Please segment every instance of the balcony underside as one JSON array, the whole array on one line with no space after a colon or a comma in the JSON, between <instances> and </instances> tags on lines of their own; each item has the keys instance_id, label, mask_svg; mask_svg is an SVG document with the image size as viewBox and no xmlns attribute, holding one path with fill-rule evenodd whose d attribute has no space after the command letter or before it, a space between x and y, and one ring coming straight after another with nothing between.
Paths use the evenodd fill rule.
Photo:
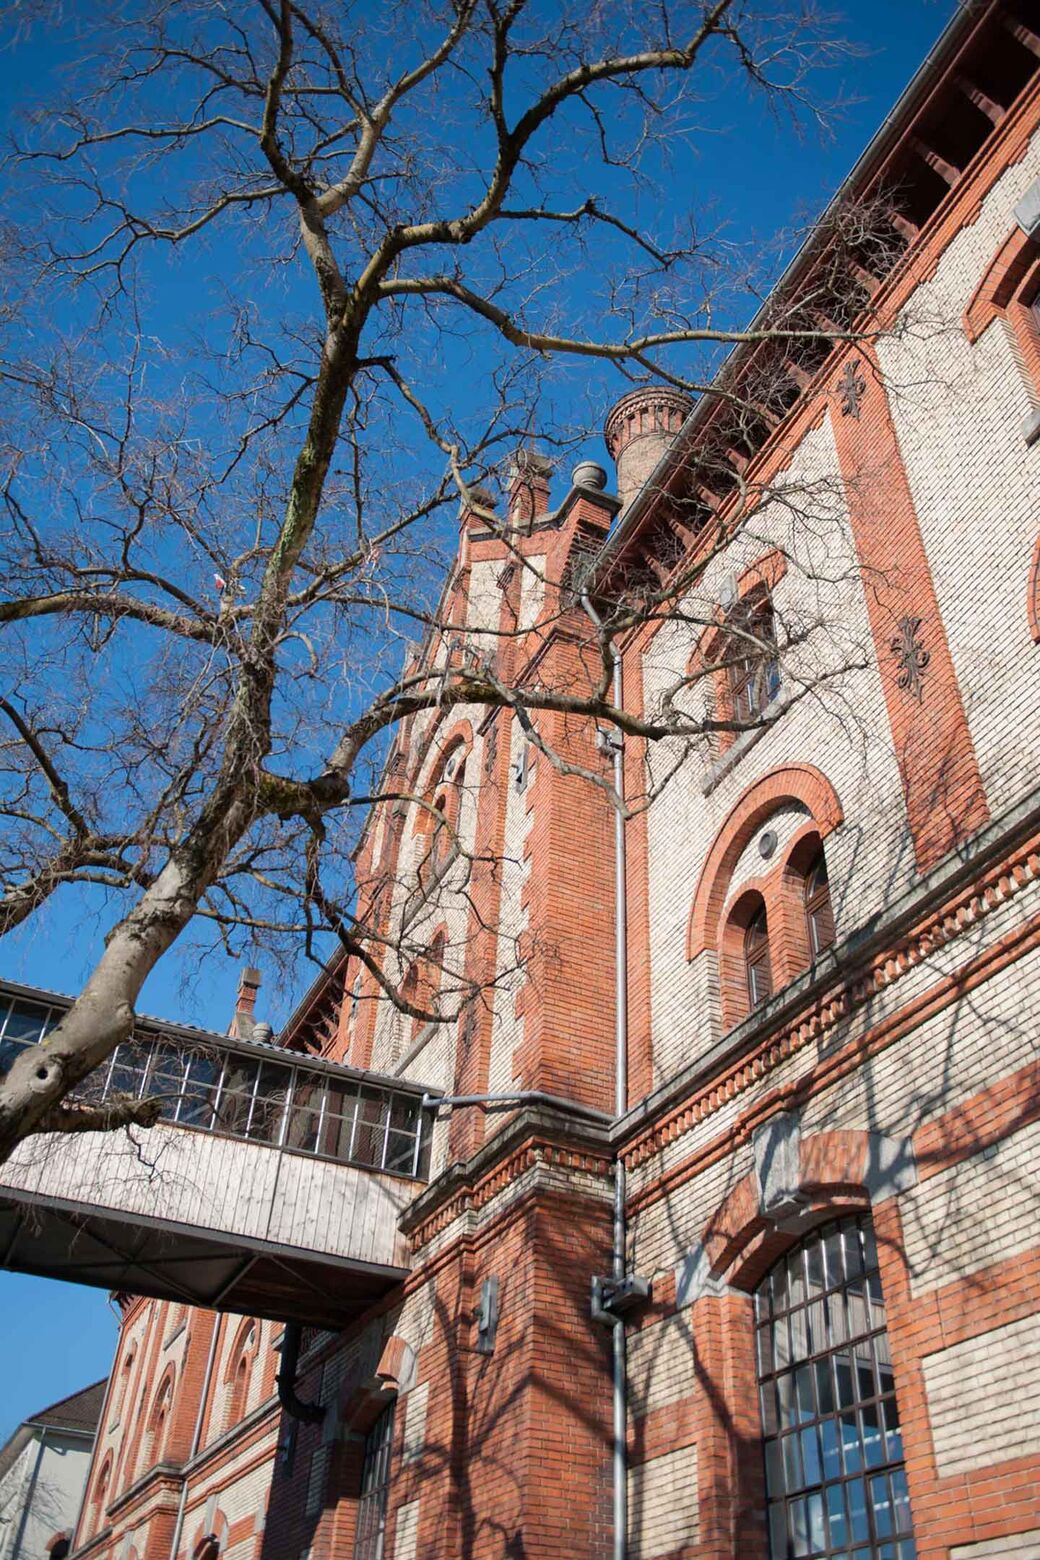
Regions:
<instances>
[{"instance_id":1,"label":"balcony underside","mask_svg":"<svg viewBox=\"0 0 1040 1560\"><path fill-rule=\"evenodd\" d=\"M422 1186L413 1180L162 1123L146 1131L39 1136L20 1145L0 1170L0 1267L225 1310L339 1330L406 1276L410 1250L398 1227L400 1214Z\"/></svg>"},{"instance_id":2,"label":"balcony underside","mask_svg":"<svg viewBox=\"0 0 1040 1560\"><path fill-rule=\"evenodd\" d=\"M134 1217L133 1222L76 1206L12 1199L5 1189L0 1198L0 1261L4 1267L27 1273L220 1310L339 1330L405 1278L407 1269L363 1265L343 1259L231 1239Z\"/></svg>"}]
</instances>

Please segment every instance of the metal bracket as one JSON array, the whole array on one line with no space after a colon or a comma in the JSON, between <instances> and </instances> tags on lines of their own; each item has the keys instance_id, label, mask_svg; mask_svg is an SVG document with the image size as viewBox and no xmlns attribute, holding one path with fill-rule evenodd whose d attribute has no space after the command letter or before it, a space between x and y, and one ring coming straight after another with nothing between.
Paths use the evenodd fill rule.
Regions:
<instances>
[{"instance_id":1,"label":"metal bracket","mask_svg":"<svg viewBox=\"0 0 1040 1560\"><path fill-rule=\"evenodd\" d=\"M626 1313L649 1299L652 1292L652 1280L635 1274L629 1274L617 1280L611 1277L593 1276L591 1284L591 1315L593 1320L605 1325L612 1326L623 1320Z\"/></svg>"},{"instance_id":2,"label":"metal bracket","mask_svg":"<svg viewBox=\"0 0 1040 1560\"><path fill-rule=\"evenodd\" d=\"M496 1275L484 1279L481 1290L480 1304L475 1314L477 1325L477 1354L490 1355L494 1350L497 1331L499 1308L499 1280Z\"/></svg>"}]
</instances>

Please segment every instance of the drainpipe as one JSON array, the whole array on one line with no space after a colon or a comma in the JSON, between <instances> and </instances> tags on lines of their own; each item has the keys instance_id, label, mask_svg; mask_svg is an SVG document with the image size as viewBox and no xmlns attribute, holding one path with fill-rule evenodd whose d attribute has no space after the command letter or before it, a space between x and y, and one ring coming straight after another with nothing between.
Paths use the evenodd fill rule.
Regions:
<instances>
[{"instance_id":1,"label":"drainpipe","mask_svg":"<svg viewBox=\"0 0 1040 1560\"><path fill-rule=\"evenodd\" d=\"M205 1412L210 1391L222 1321L221 1316L215 1316L199 1405L195 1423L188 1460L189 1465L199 1451ZM187 1498L188 1482L186 1473L182 1473L182 1482L176 1518L170 1548L170 1560L176 1560L182 1532Z\"/></svg>"},{"instance_id":2,"label":"drainpipe","mask_svg":"<svg viewBox=\"0 0 1040 1560\"><path fill-rule=\"evenodd\" d=\"M436 1096L424 1093L420 1102L420 1109L435 1113L442 1107L481 1105L491 1109L510 1109L523 1104L542 1104L559 1109L601 1124L609 1124L612 1118L604 1112L570 1099L541 1091L522 1090L502 1093Z\"/></svg>"},{"instance_id":3,"label":"drainpipe","mask_svg":"<svg viewBox=\"0 0 1040 1560\"><path fill-rule=\"evenodd\" d=\"M47 1430L44 1426L41 1430L37 1452L26 1496L23 1503L17 1531L11 1553L11 1560L17 1560L22 1552L22 1545L39 1476L47 1440Z\"/></svg>"},{"instance_id":4,"label":"drainpipe","mask_svg":"<svg viewBox=\"0 0 1040 1560\"><path fill-rule=\"evenodd\" d=\"M305 1423L318 1423L323 1420L325 1411L321 1404L302 1401L296 1393L296 1382L303 1327L298 1323L285 1323L280 1350L280 1362L276 1380L279 1403L289 1415Z\"/></svg>"},{"instance_id":5,"label":"drainpipe","mask_svg":"<svg viewBox=\"0 0 1040 1560\"><path fill-rule=\"evenodd\" d=\"M627 1109L628 993L627 986L627 895L625 822L621 805L615 810L615 1114L619 1119ZM613 1450L613 1560L626 1560L628 1519L627 1500L627 1381L626 1336L623 1317L616 1316L612 1328ZM612 1276L617 1283L624 1279L626 1270L625 1169L620 1157L615 1160L612 1255ZM624 748L619 734L614 733L611 745L614 787L619 803L624 801ZM612 696L615 708L623 708L623 683L621 654L611 640L610 652L613 665ZM586 593L580 602L597 632L602 629L602 622Z\"/></svg>"}]
</instances>

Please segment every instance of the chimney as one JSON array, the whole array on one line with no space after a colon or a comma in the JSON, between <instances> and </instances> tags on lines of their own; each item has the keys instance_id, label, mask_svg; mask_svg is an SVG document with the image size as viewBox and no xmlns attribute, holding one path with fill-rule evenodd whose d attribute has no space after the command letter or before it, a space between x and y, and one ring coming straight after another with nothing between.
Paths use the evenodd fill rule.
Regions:
<instances>
[{"instance_id":1,"label":"chimney","mask_svg":"<svg viewBox=\"0 0 1040 1560\"><path fill-rule=\"evenodd\" d=\"M663 386L651 386L627 393L611 409L606 420L604 435L608 450L617 468L617 491L625 511L643 487L661 458L674 441L693 405L692 398L679 390Z\"/></svg>"},{"instance_id":2,"label":"chimney","mask_svg":"<svg viewBox=\"0 0 1040 1560\"><path fill-rule=\"evenodd\" d=\"M261 972L253 966L245 966L241 973L233 1020L228 1032L230 1036L243 1039L252 1039L255 1024L255 1008L257 992L261 983Z\"/></svg>"},{"instance_id":3,"label":"chimney","mask_svg":"<svg viewBox=\"0 0 1040 1560\"><path fill-rule=\"evenodd\" d=\"M512 456L508 505L509 526L518 530L528 530L534 521L549 513L549 480L552 470L551 463L528 446L520 446Z\"/></svg>"}]
</instances>

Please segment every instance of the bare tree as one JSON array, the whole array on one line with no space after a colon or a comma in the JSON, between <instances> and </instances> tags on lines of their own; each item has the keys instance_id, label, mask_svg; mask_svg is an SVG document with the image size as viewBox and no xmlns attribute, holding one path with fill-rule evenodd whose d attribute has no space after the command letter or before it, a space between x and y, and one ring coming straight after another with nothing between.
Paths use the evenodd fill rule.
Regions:
<instances>
[{"instance_id":1,"label":"bare tree","mask_svg":"<svg viewBox=\"0 0 1040 1560\"><path fill-rule=\"evenodd\" d=\"M812 240L830 261L816 268L813 296L783 290L743 328L769 264L747 267L653 189L654 225L638 221L639 187L696 138L687 114L699 91L745 91L794 116L814 116L815 73L841 51L811 6L763 8L748 0L531 8L521 0L325 7L317 0L263 0L245 12L131 1L84 41L75 99L31 124L7 165L16 192L6 220L5 533L2 861L1 932L20 925L69 884L96 885L111 923L98 963L60 1026L0 1081L0 1159L25 1135L87 1120L64 1096L130 1033L143 980L186 929L228 945L240 933L286 948L331 929L405 1014L448 1023L476 993L460 977L436 1009L395 975L421 947L421 934L382 929L357 893L349 853L371 806L411 801L386 754L401 723L450 706L506 706L537 735L539 710L569 711L658 744L667 755L631 806L645 805L692 746L759 721L760 707L722 719L702 693L729 664L768 666L780 649L806 644L821 623L732 623L704 664L681 669L645 718L614 707L610 679L614 640L659 616L701 630L716 620L689 596L709 557L769 502L820 525L834 502L826 482L791 481L756 490L731 453L779 418L832 343L864 331L851 282L880 240L873 212L832 213ZM696 522L675 512L675 556L653 574L617 571L587 632L595 673L573 688L501 679L482 639L447 659L412 654L411 640L459 633L440 583L454 548L454 520L537 425L565 451L575 440L556 400L575 364L609 365L624 386L660 380L726 408L725 438L698 453ZM714 492L741 487L733 519L686 565L683 550ZM830 638L792 697L807 696L856 660L858 648ZM719 360L738 343L754 368L716 377ZM580 581L550 581L560 613L571 610ZM606 772L587 775L619 805Z\"/></svg>"}]
</instances>

